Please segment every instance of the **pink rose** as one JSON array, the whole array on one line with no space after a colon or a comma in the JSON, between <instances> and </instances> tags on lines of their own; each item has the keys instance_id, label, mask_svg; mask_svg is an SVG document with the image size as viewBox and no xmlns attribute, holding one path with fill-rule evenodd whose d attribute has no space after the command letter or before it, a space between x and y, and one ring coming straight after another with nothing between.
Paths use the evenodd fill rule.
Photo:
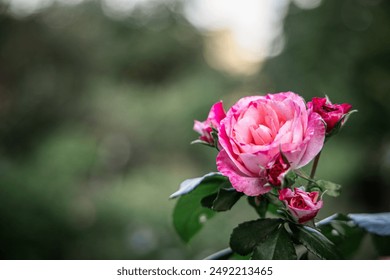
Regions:
<instances>
[{"instance_id":1,"label":"pink rose","mask_svg":"<svg viewBox=\"0 0 390 280\"><path fill-rule=\"evenodd\" d=\"M279 187L282 185L284 177L288 172L290 169L290 164L284 160L282 154L279 154L276 159L267 166L266 171L266 178L268 182L269 183L273 186Z\"/></svg>"},{"instance_id":2,"label":"pink rose","mask_svg":"<svg viewBox=\"0 0 390 280\"><path fill-rule=\"evenodd\" d=\"M200 134L200 135L199 139L212 145L214 144L214 140L211 134L213 130L213 128L217 130L218 131L220 127L220 124L221 120L225 118L226 114L223 107L222 101L219 101L212 106L206 120L202 122L195 120L193 129Z\"/></svg>"},{"instance_id":3,"label":"pink rose","mask_svg":"<svg viewBox=\"0 0 390 280\"><path fill-rule=\"evenodd\" d=\"M332 104L328 98L320 98L316 97L312 99L312 101L307 103L309 110L316 112L323 118L327 125L326 133L330 133L335 126L344 116L346 114L351 110L352 106L346 103L342 104Z\"/></svg>"},{"instance_id":4,"label":"pink rose","mask_svg":"<svg viewBox=\"0 0 390 280\"><path fill-rule=\"evenodd\" d=\"M286 188L279 191L279 199L284 202L288 209L291 214L297 219L299 223L304 223L314 218L323 205L323 201L318 201L319 194L320 193L316 191L312 192L306 192L296 187L293 192L290 188Z\"/></svg>"},{"instance_id":5,"label":"pink rose","mask_svg":"<svg viewBox=\"0 0 390 280\"><path fill-rule=\"evenodd\" d=\"M221 122L218 136L221 149L217 157L217 168L224 175L228 177L232 185L237 191L242 192L249 196L256 196L268 192L271 188L267 182L266 169L270 162L274 160L276 156L282 152L289 162L292 169L300 168L310 162L322 149L325 136L325 126L320 115L314 112L308 112L303 98L292 92L277 93L264 96L252 96L243 98L230 108L225 117Z\"/></svg>"}]
</instances>

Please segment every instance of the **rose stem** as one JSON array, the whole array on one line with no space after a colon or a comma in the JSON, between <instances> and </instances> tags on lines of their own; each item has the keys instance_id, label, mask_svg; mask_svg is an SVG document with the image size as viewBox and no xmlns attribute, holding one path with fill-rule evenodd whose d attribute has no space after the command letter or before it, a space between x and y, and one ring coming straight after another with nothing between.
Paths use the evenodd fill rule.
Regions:
<instances>
[{"instance_id":1,"label":"rose stem","mask_svg":"<svg viewBox=\"0 0 390 280\"><path fill-rule=\"evenodd\" d=\"M317 169L318 163L321 155L321 151L320 151L315 158L313 164L312 169L310 175L310 179L314 179L315 174ZM309 184L310 186L310 183Z\"/></svg>"},{"instance_id":2,"label":"rose stem","mask_svg":"<svg viewBox=\"0 0 390 280\"><path fill-rule=\"evenodd\" d=\"M211 255L205 258L205 260L221 260L228 259L233 253L233 252L230 248L226 248Z\"/></svg>"}]
</instances>

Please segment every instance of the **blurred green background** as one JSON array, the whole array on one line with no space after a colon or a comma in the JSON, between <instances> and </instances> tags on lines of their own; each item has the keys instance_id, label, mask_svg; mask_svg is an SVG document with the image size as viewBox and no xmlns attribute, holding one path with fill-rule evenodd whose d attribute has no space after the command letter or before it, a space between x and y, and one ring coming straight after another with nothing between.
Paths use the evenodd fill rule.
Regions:
<instances>
[{"instance_id":1,"label":"blurred green background","mask_svg":"<svg viewBox=\"0 0 390 280\"><path fill-rule=\"evenodd\" d=\"M192 25L185 16L184 1L153 1L147 5L139 5L126 15L119 10L108 10L106 1L49 1L39 9L15 8L11 0L1 0L0 5L0 259L177 259L202 258L227 246L231 231L239 223L256 217L254 211L242 201L228 213L220 213L186 246L174 232L171 216L175 201L167 199L185 178L200 176L215 169L215 150L188 144L198 136L192 131L193 119L205 120L211 104L224 99L225 109L244 95L291 90L304 96L306 100L327 94L334 103L350 102L360 112L352 116L347 126L339 135L327 143L319 165L318 176L344 185L340 198L325 197L325 204L318 219L337 213L390 212L390 40L390 1L373 0L313 1L320 3L314 7L301 7L300 1L286 2L286 15L282 24L284 46L281 52L253 65L239 64L241 71L216 66L209 60L220 34L207 32ZM357 258L376 258L375 252L364 244Z\"/></svg>"}]
</instances>

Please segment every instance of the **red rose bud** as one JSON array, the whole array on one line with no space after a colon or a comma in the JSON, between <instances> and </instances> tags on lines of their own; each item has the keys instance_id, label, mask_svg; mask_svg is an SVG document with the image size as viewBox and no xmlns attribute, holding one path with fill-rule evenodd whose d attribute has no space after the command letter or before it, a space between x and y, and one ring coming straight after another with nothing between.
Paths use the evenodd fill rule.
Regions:
<instances>
[{"instance_id":1,"label":"red rose bud","mask_svg":"<svg viewBox=\"0 0 390 280\"><path fill-rule=\"evenodd\" d=\"M322 98L314 97L311 101L307 103L308 108L314 112L318 113L322 117L325 122L327 126L326 133L329 134L339 122L343 120L346 114L351 110L352 106L346 103L340 104L332 104L328 98Z\"/></svg>"},{"instance_id":2,"label":"red rose bud","mask_svg":"<svg viewBox=\"0 0 390 280\"><path fill-rule=\"evenodd\" d=\"M285 175L287 174L290 169L290 165L287 160L284 159L281 153L276 157L275 161L271 162L266 169L266 177L268 182L273 186L278 187L282 186L284 179Z\"/></svg>"},{"instance_id":3,"label":"red rose bud","mask_svg":"<svg viewBox=\"0 0 390 280\"><path fill-rule=\"evenodd\" d=\"M319 192L315 191L311 192L306 192L296 187L293 192L290 188L286 188L279 191L279 199L284 202L290 213L299 223L304 223L313 219L317 214L323 205L323 201L318 201L319 196Z\"/></svg>"},{"instance_id":4,"label":"red rose bud","mask_svg":"<svg viewBox=\"0 0 390 280\"><path fill-rule=\"evenodd\" d=\"M218 131L219 129L221 120L225 118L226 114L223 108L223 106L222 101L219 101L212 106L206 120L202 122L195 120L193 129L198 133L200 134L199 140L203 141L211 145L214 145L214 138L212 135L213 129L217 130Z\"/></svg>"}]
</instances>

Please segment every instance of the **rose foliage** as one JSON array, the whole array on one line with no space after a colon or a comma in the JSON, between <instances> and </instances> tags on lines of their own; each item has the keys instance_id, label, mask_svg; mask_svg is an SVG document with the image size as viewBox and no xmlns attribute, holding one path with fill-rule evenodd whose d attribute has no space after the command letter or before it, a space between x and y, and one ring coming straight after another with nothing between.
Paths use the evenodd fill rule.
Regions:
<instances>
[{"instance_id":1,"label":"rose foliage","mask_svg":"<svg viewBox=\"0 0 390 280\"><path fill-rule=\"evenodd\" d=\"M187 242L201 229L204 223L218 212L230 210L243 196L259 215L259 219L242 223L235 228L231 234L229 247L211 256L212 259L232 258L269 259L305 259L309 258L332 259L340 259L352 257L365 234L380 236L390 236L390 229L384 230L378 224L378 220L385 224L390 224L390 213L383 213L368 217L362 214L345 215L337 214L315 224L316 216L324 205L323 195L338 196L341 185L317 179L315 175L318 162L326 141L342 128L353 111L350 104L333 104L328 97L323 98L315 97L308 103L298 94L290 92L243 97L225 112L222 101L215 103L211 108L206 121L194 121L194 129L200 137L192 143L202 143L217 149L216 164L217 172L213 172L201 177L185 180L170 198L179 198L174 210L173 217L174 227L182 239ZM311 163L312 167L310 175L304 173L301 168ZM347 242L354 243L347 247Z\"/></svg>"}]
</instances>

